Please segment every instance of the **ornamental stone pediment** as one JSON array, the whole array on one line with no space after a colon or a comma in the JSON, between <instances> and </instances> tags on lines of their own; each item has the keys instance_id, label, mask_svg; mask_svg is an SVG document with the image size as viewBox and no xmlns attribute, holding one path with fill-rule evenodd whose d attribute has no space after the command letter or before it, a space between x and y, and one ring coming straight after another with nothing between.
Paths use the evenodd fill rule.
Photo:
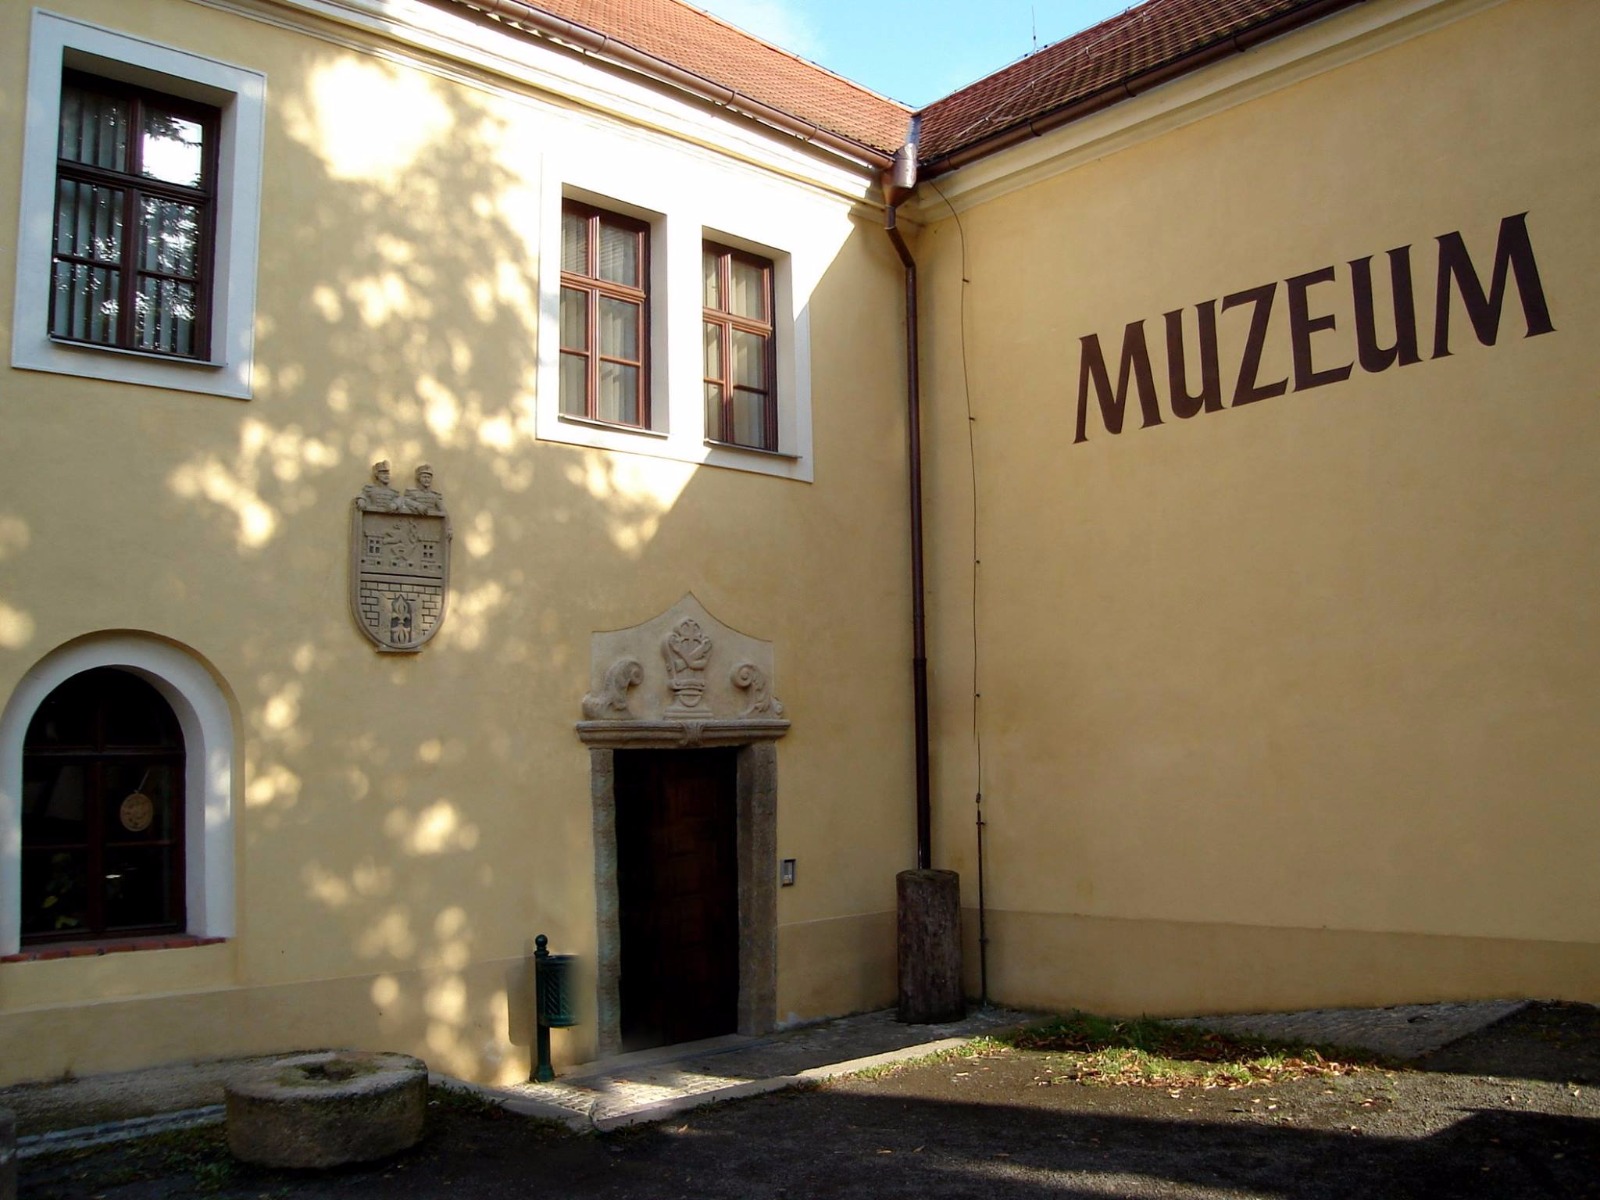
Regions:
<instances>
[{"instance_id":1,"label":"ornamental stone pediment","mask_svg":"<svg viewBox=\"0 0 1600 1200\"><path fill-rule=\"evenodd\" d=\"M715 619L691 592L658 616L627 629L597 632L591 638L591 679L576 732L590 746L656 747L735 745L783 737L790 725L773 690L773 644L744 634Z\"/></svg>"}]
</instances>

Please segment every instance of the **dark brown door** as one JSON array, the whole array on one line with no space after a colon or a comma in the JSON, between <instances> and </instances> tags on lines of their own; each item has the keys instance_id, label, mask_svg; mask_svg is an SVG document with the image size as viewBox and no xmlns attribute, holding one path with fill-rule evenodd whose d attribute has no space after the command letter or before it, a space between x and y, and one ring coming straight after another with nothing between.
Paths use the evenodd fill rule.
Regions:
<instances>
[{"instance_id":1,"label":"dark brown door","mask_svg":"<svg viewBox=\"0 0 1600 1200\"><path fill-rule=\"evenodd\" d=\"M626 1051L673 1044L737 1031L738 951L735 749L688 751L618 751L614 756L621 958L620 987L622 1043Z\"/></svg>"}]
</instances>

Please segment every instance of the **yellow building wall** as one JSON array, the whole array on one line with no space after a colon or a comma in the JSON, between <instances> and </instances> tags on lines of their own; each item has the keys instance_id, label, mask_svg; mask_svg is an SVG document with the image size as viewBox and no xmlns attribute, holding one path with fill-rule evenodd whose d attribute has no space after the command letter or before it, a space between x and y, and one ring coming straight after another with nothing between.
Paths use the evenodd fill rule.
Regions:
<instances>
[{"instance_id":1,"label":"yellow building wall","mask_svg":"<svg viewBox=\"0 0 1600 1200\"><path fill-rule=\"evenodd\" d=\"M573 732L589 682L590 633L645 621L691 590L720 620L776 644L776 689L794 726L778 746L778 854L800 860L799 883L778 895L780 1021L880 1006L893 998L893 875L912 855L902 389L898 266L880 230L840 195L771 175L772 195L814 209L826 267L808 295L815 483L536 441L531 431L537 323L539 149L553 117L507 93L418 70L391 46L383 57L196 4L63 0L54 10L266 73L268 89L254 399L244 402L0 367L0 406L11 474L0 508L0 697L51 649L100 630L141 631L171 641L211 666L234 709L237 934L223 945L0 965L0 1082L212 1056L344 1044L420 1053L433 1068L477 1079L525 1079L529 1064L528 958L535 933L594 963L596 907L588 751ZM421 654L379 656L355 628L348 609L349 505L375 459L388 458L402 487L415 463L430 461L455 523L452 599L443 629ZM1 11L0 179L18 176L29 11L19 4ZM10 338L13 246L0 241L0 343ZM558 1061L593 1054L593 1024L557 1034ZM16 189L0 187L0 229L17 228Z\"/></svg>"},{"instance_id":2,"label":"yellow building wall","mask_svg":"<svg viewBox=\"0 0 1600 1200\"><path fill-rule=\"evenodd\" d=\"M1451 5L1353 42L1333 34L1401 14L1401 4L1369 4L1292 36L1328 51L1185 111L1166 96L1201 96L1195 78L1136 102L1150 122L1095 143L1069 126L1059 161L1005 187L1004 156L938 181L959 208L959 221L932 195L922 202L930 514L938 863L962 871L969 983L977 989L975 792L985 799L989 994L1011 1004L1167 1013L1530 995L1600 1001L1600 737L1600 554L1599 457L1600 148L1586 116L1600 108L1600 7L1568 0ZM1453 283L1448 356L1434 357L1439 237L1458 232L1487 290L1502 220L1522 213L1554 331L1536 334L1512 274L1494 345L1480 344ZM1257 383L1287 382L1282 395L1232 406L1254 304L1217 305L1221 391L1218 411L1173 415L1163 313L1183 309L1192 387L1197 380L1198 305L1276 282ZM1351 260L1372 257L1381 345L1394 340L1388 250L1409 245L1421 361L1374 373L1357 364ZM1148 425L1132 382L1121 434L1109 434L1091 383L1082 441L1077 426L1083 338L1097 335L1114 389L1126 325L1142 320L1159 407ZM1287 280L1327 266L1332 280L1306 284L1311 372L1355 364L1348 380L1296 387ZM978 514L977 608L973 609L973 464ZM1048 142L1008 152L1019 165Z\"/></svg>"}]
</instances>

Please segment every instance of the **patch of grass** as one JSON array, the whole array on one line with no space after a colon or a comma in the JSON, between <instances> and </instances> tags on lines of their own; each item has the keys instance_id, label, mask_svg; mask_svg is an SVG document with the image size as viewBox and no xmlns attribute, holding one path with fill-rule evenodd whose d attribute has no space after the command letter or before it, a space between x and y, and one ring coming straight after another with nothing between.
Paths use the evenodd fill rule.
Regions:
<instances>
[{"instance_id":1,"label":"patch of grass","mask_svg":"<svg viewBox=\"0 0 1600 1200\"><path fill-rule=\"evenodd\" d=\"M447 1087L434 1084L429 1086L427 1096L427 1106L430 1111L493 1118L507 1115L507 1111L492 1099L480 1092L458 1087Z\"/></svg>"},{"instance_id":2,"label":"patch of grass","mask_svg":"<svg viewBox=\"0 0 1600 1200\"><path fill-rule=\"evenodd\" d=\"M1363 1052L1235 1037L1194 1027L1173 1025L1149 1018L1119 1021L1076 1011L987 1041L1012 1049L1061 1057L1060 1065L1047 1067L1051 1082L1073 1082L1166 1088L1237 1088L1297 1078L1349 1075L1390 1065L1384 1058Z\"/></svg>"},{"instance_id":3,"label":"patch of grass","mask_svg":"<svg viewBox=\"0 0 1600 1200\"><path fill-rule=\"evenodd\" d=\"M992 1038L981 1035L959 1046L922 1055L867 1067L843 1077L855 1080L875 1080L889 1077L908 1069L945 1063L998 1053L1009 1048Z\"/></svg>"}]
</instances>

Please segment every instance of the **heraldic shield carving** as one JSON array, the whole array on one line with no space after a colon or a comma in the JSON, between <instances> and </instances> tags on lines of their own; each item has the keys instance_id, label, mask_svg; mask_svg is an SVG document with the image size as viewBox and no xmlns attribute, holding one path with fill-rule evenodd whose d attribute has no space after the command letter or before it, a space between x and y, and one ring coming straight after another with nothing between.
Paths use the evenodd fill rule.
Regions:
<instances>
[{"instance_id":1,"label":"heraldic shield carving","mask_svg":"<svg viewBox=\"0 0 1600 1200\"><path fill-rule=\"evenodd\" d=\"M444 619L448 594L451 527L441 494L433 488L433 470L425 463L415 469L416 486L401 493L390 486L389 463L374 463L371 480L352 503L351 604L358 627L384 652L416 652L433 637Z\"/></svg>"}]
</instances>

